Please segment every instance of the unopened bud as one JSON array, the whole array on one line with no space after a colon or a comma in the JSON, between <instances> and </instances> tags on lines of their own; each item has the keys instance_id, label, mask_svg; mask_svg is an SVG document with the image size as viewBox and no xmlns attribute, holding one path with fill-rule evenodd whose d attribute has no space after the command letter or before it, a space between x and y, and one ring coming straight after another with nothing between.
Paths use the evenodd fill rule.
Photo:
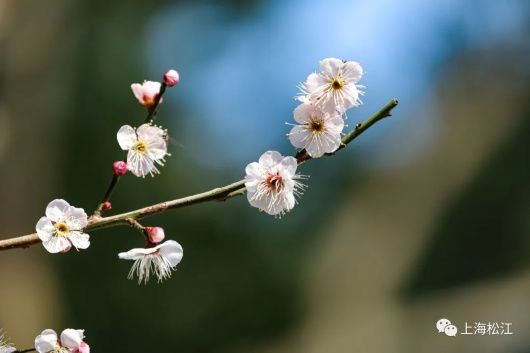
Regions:
<instances>
[{"instance_id":1,"label":"unopened bud","mask_svg":"<svg viewBox=\"0 0 530 353\"><path fill-rule=\"evenodd\" d=\"M163 77L163 81L166 86L171 87L177 85L179 82L179 73L175 70L171 69L166 72Z\"/></svg>"},{"instance_id":2,"label":"unopened bud","mask_svg":"<svg viewBox=\"0 0 530 353\"><path fill-rule=\"evenodd\" d=\"M126 174L128 170L126 162L122 161L117 161L113 163L113 171L115 175L121 176Z\"/></svg>"},{"instance_id":3,"label":"unopened bud","mask_svg":"<svg viewBox=\"0 0 530 353\"><path fill-rule=\"evenodd\" d=\"M164 240L165 236L165 234L163 228L159 227L146 227L145 230L149 240L149 242L154 243L158 243Z\"/></svg>"},{"instance_id":4,"label":"unopened bud","mask_svg":"<svg viewBox=\"0 0 530 353\"><path fill-rule=\"evenodd\" d=\"M104 211L110 210L112 209L112 205L111 202L107 201L105 201L102 206L101 209Z\"/></svg>"}]
</instances>

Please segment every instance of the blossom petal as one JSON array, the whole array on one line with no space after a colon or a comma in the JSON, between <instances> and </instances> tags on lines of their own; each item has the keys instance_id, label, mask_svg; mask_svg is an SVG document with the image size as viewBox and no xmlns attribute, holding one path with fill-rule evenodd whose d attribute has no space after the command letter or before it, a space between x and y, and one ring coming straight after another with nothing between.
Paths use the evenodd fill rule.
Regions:
<instances>
[{"instance_id":1,"label":"blossom petal","mask_svg":"<svg viewBox=\"0 0 530 353\"><path fill-rule=\"evenodd\" d=\"M262 178L264 171L260 164L257 162L252 162L246 166L245 170L247 177L252 177L249 179L258 178Z\"/></svg>"},{"instance_id":2,"label":"blossom petal","mask_svg":"<svg viewBox=\"0 0 530 353\"><path fill-rule=\"evenodd\" d=\"M183 249L179 243L173 240L169 240L159 245L160 254L164 256L168 260L171 267L175 267L182 259L183 255Z\"/></svg>"},{"instance_id":3,"label":"blossom petal","mask_svg":"<svg viewBox=\"0 0 530 353\"><path fill-rule=\"evenodd\" d=\"M124 150L128 150L137 142L137 138L135 130L131 126L127 125L124 125L118 130L117 135L117 139L119 144L123 151Z\"/></svg>"},{"instance_id":4,"label":"blossom petal","mask_svg":"<svg viewBox=\"0 0 530 353\"><path fill-rule=\"evenodd\" d=\"M88 224L87 215L83 209L70 206L65 212L65 221L68 227L72 230L80 230L84 228Z\"/></svg>"},{"instance_id":5,"label":"blossom petal","mask_svg":"<svg viewBox=\"0 0 530 353\"><path fill-rule=\"evenodd\" d=\"M295 125L291 130L289 134L288 135L289 140L291 143L295 148L304 149L308 145L311 140L311 133L303 126L299 125Z\"/></svg>"},{"instance_id":6,"label":"blossom petal","mask_svg":"<svg viewBox=\"0 0 530 353\"><path fill-rule=\"evenodd\" d=\"M341 60L336 58L327 58L320 61L320 69L322 73L329 75L333 77L338 75L340 71L343 67L345 63Z\"/></svg>"},{"instance_id":7,"label":"blossom petal","mask_svg":"<svg viewBox=\"0 0 530 353\"><path fill-rule=\"evenodd\" d=\"M286 172L289 173L291 178L295 175L297 167L298 166L296 158L295 158L291 156L286 156L288 157L284 157L281 161L281 164L285 169Z\"/></svg>"},{"instance_id":8,"label":"blossom petal","mask_svg":"<svg viewBox=\"0 0 530 353\"><path fill-rule=\"evenodd\" d=\"M358 62L352 61L347 61L344 65L343 69L343 73L344 77L347 81L357 82L361 79L363 75L363 71L362 67Z\"/></svg>"},{"instance_id":9,"label":"blossom petal","mask_svg":"<svg viewBox=\"0 0 530 353\"><path fill-rule=\"evenodd\" d=\"M127 165L129 169L135 176L140 177L144 177L151 173L157 173L157 170L155 168L153 159L146 155L136 152L130 149L127 156Z\"/></svg>"},{"instance_id":10,"label":"blossom petal","mask_svg":"<svg viewBox=\"0 0 530 353\"><path fill-rule=\"evenodd\" d=\"M267 151L260 156L259 160L259 164L263 166L264 168L269 169L271 168L281 161L283 157L282 156L279 152L275 151Z\"/></svg>"},{"instance_id":11,"label":"blossom petal","mask_svg":"<svg viewBox=\"0 0 530 353\"><path fill-rule=\"evenodd\" d=\"M143 89L141 84L137 83L133 83L132 85L131 83L131 89L134 95L141 104L143 104Z\"/></svg>"},{"instance_id":12,"label":"blossom petal","mask_svg":"<svg viewBox=\"0 0 530 353\"><path fill-rule=\"evenodd\" d=\"M88 234L78 231L71 231L68 236L68 239L71 241L72 245L78 249L87 249L90 245L90 239L89 241L90 236Z\"/></svg>"},{"instance_id":13,"label":"blossom petal","mask_svg":"<svg viewBox=\"0 0 530 353\"><path fill-rule=\"evenodd\" d=\"M53 350L57 344L57 335L55 331L50 329L45 329L41 334L36 337L35 342L35 348L38 353L47 353Z\"/></svg>"},{"instance_id":14,"label":"blossom petal","mask_svg":"<svg viewBox=\"0 0 530 353\"><path fill-rule=\"evenodd\" d=\"M55 199L48 204L46 210L46 215L50 220L55 222L62 221L64 218L64 214L65 212L68 208L70 206L69 203L62 199Z\"/></svg>"},{"instance_id":15,"label":"blossom petal","mask_svg":"<svg viewBox=\"0 0 530 353\"><path fill-rule=\"evenodd\" d=\"M150 157L155 160L162 159L166 156L167 152L166 132L162 129L158 127L148 124L142 124L137 130L138 138L146 143L148 152Z\"/></svg>"},{"instance_id":16,"label":"blossom petal","mask_svg":"<svg viewBox=\"0 0 530 353\"><path fill-rule=\"evenodd\" d=\"M43 245L48 252L53 253L58 253L67 249L70 247L70 243L66 238L62 237L52 236L49 240L45 241L43 241Z\"/></svg>"},{"instance_id":17,"label":"blossom petal","mask_svg":"<svg viewBox=\"0 0 530 353\"><path fill-rule=\"evenodd\" d=\"M41 217L37 223L36 226L36 231L38 235L38 236L43 242L48 240L52 237L55 232L55 228L50 219L46 217Z\"/></svg>"},{"instance_id":18,"label":"blossom petal","mask_svg":"<svg viewBox=\"0 0 530 353\"><path fill-rule=\"evenodd\" d=\"M83 336L78 330L70 329L66 329L62 331L61 336L61 343L63 347L66 347L75 351L79 348L81 341L82 343Z\"/></svg>"},{"instance_id":19,"label":"blossom petal","mask_svg":"<svg viewBox=\"0 0 530 353\"><path fill-rule=\"evenodd\" d=\"M311 116L315 111L315 107L308 103L302 103L295 108L293 112L294 119L297 123L301 124L305 124L310 122L311 118Z\"/></svg>"},{"instance_id":20,"label":"blossom petal","mask_svg":"<svg viewBox=\"0 0 530 353\"><path fill-rule=\"evenodd\" d=\"M128 251L119 253L118 256L120 259L131 260L136 260L141 258L145 256L146 255L151 254L157 251L159 247L158 245L157 247L147 248L135 248Z\"/></svg>"}]
</instances>

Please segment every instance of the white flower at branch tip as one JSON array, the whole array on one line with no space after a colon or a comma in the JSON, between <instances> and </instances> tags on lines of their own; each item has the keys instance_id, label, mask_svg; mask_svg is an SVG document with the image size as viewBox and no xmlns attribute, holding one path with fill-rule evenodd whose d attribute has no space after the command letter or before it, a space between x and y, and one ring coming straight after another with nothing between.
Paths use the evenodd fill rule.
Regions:
<instances>
[{"instance_id":1,"label":"white flower at branch tip","mask_svg":"<svg viewBox=\"0 0 530 353\"><path fill-rule=\"evenodd\" d=\"M161 82L151 81L144 81L142 84L136 83L131 84L131 89L134 95L140 103L148 108L150 108L154 106L156 99L160 92L161 86ZM159 103L162 103L162 99L160 99Z\"/></svg>"},{"instance_id":2,"label":"white flower at branch tip","mask_svg":"<svg viewBox=\"0 0 530 353\"><path fill-rule=\"evenodd\" d=\"M41 334L36 337L35 342L35 350L39 353L90 353L90 346L83 341L84 337L84 330L66 329L62 332L59 340L55 331L51 329L44 329Z\"/></svg>"},{"instance_id":3,"label":"white flower at branch tip","mask_svg":"<svg viewBox=\"0 0 530 353\"><path fill-rule=\"evenodd\" d=\"M336 111L342 114L348 109L361 104L359 97L363 92L359 89L363 87L356 83L362 78L363 70L360 64L354 61L345 61L335 58L328 58L320 61L320 72L310 74L307 78L305 82L300 85L302 95L297 98L303 102L308 100L314 104L320 106L325 112L332 113Z\"/></svg>"},{"instance_id":4,"label":"white flower at branch tip","mask_svg":"<svg viewBox=\"0 0 530 353\"><path fill-rule=\"evenodd\" d=\"M267 151L259 158L258 162L253 162L247 165L246 170L245 184L247 192L247 198L251 206L272 215L281 217L296 205L295 195L300 196L306 186L297 180L303 178L301 174L296 174L297 162L296 158L289 156L284 158L278 151Z\"/></svg>"},{"instance_id":5,"label":"white flower at branch tip","mask_svg":"<svg viewBox=\"0 0 530 353\"><path fill-rule=\"evenodd\" d=\"M88 234L82 232L83 228L87 226L87 215L83 209L70 206L69 203L62 199L55 199L48 204L46 210L46 216L40 218L36 225L36 229L38 236L42 241L43 245L48 252L52 253L65 252L69 250L72 245L77 249L85 249L89 247L90 243Z\"/></svg>"},{"instance_id":6,"label":"white flower at branch tip","mask_svg":"<svg viewBox=\"0 0 530 353\"><path fill-rule=\"evenodd\" d=\"M300 149L305 149L309 155L314 158L320 157L326 153L331 153L337 150L341 143L341 134L344 127L344 121L341 116L337 113L330 114L309 103L302 103L295 109L293 114L295 120L299 125L295 125L291 130L288 137L293 146Z\"/></svg>"},{"instance_id":7,"label":"white flower at branch tip","mask_svg":"<svg viewBox=\"0 0 530 353\"><path fill-rule=\"evenodd\" d=\"M132 249L126 252L119 253L118 256L120 259L131 260L135 261L129 273L128 278L132 279L136 273L138 280L138 284L147 283L152 271L157 277L159 282L171 277L172 272L180 262L183 256L183 250L180 244L173 240L169 240L161 244L152 247L144 248L138 248Z\"/></svg>"},{"instance_id":8,"label":"white flower at branch tip","mask_svg":"<svg viewBox=\"0 0 530 353\"><path fill-rule=\"evenodd\" d=\"M12 353L16 351L17 349L10 343L8 338L6 337L5 332L3 329L0 329L0 353Z\"/></svg>"},{"instance_id":9,"label":"white flower at branch tip","mask_svg":"<svg viewBox=\"0 0 530 353\"><path fill-rule=\"evenodd\" d=\"M146 123L135 129L128 125L122 126L117 133L117 139L120 146L123 150L128 150L127 159L127 167L136 177L144 177L149 174L153 176L160 173L159 169L157 168L156 164L163 166L165 161L164 157L168 155L167 150L167 132L159 127Z\"/></svg>"}]
</instances>

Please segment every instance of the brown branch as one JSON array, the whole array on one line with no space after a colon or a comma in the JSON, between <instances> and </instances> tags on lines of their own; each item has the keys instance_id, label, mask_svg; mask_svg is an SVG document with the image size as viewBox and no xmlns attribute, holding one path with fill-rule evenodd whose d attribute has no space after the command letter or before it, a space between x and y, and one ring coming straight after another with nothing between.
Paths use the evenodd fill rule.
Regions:
<instances>
[{"instance_id":1,"label":"brown branch","mask_svg":"<svg viewBox=\"0 0 530 353\"><path fill-rule=\"evenodd\" d=\"M84 230L85 232L122 225L130 225L132 220L137 220L172 209L187 207L192 205L210 201L224 201L230 198L243 194L245 190L245 180L241 180L234 183L220 187L201 193L181 198L163 202L132 211L116 215L106 217L102 217L97 215L90 217L88 225ZM379 111L366 120L356 125L356 127L342 138L342 144L338 150L342 149L374 124L382 119L391 115L391 110L398 105L397 99L393 99ZM0 240L0 251L15 248L25 248L40 242L39 236L35 233L30 235L21 236L3 240ZM294 155L299 164L304 163L312 158L303 150Z\"/></svg>"}]
</instances>

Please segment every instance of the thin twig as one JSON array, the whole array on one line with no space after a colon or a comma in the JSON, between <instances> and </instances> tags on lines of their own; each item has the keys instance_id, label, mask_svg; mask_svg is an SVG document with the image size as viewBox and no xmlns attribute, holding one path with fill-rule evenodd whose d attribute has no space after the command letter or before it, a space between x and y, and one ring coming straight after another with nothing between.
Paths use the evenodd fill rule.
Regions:
<instances>
[{"instance_id":1,"label":"thin twig","mask_svg":"<svg viewBox=\"0 0 530 353\"><path fill-rule=\"evenodd\" d=\"M92 218L101 216L103 209L105 203L110 201L111 196L119 181L120 177L119 175L113 174L113 177L102 200L98 205L92 216ZM166 84L162 82L159 92L156 96L152 106L148 107L148 113L144 123L152 123L155 119L158 107L164 94L166 90Z\"/></svg>"},{"instance_id":2,"label":"thin twig","mask_svg":"<svg viewBox=\"0 0 530 353\"><path fill-rule=\"evenodd\" d=\"M234 183L221 187L216 188L205 192L181 198L163 202L132 211L116 215L106 217L94 216L90 218L89 223L84 230L85 232L122 225L131 225L131 220L139 220L148 216L162 213L168 210L185 207L209 201L224 201L235 196L242 195L245 190L245 180L241 180ZM350 132L342 138L342 144L339 150L343 148L374 124L382 119L391 115L390 112L398 103L397 99L393 99L379 111L366 120L359 124ZM24 248L41 241L36 233L28 235L0 240L0 251L15 248ZM304 149L296 154L297 162L301 164L311 159Z\"/></svg>"}]
</instances>

